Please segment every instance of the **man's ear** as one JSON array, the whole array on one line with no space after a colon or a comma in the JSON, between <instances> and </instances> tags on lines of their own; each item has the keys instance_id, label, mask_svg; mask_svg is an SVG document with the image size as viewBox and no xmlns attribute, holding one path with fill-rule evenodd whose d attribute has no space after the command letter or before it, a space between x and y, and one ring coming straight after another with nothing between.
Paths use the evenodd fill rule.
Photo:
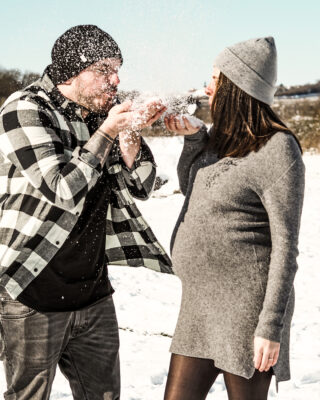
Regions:
<instances>
[{"instance_id":1,"label":"man's ear","mask_svg":"<svg viewBox=\"0 0 320 400\"><path fill-rule=\"evenodd\" d=\"M65 85L71 85L73 81L75 78L75 76L70 78L66 81L62 83Z\"/></svg>"}]
</instances>

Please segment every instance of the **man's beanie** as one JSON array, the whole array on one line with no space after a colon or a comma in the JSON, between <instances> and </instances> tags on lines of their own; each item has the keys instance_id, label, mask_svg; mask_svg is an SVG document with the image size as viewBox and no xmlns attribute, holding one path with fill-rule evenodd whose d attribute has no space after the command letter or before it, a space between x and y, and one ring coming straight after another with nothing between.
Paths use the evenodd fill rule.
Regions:
<instances>
[{"instance_id":1,"label":"man's beanie","mask_svg":"<svg viewBox=\"0 0 320 400\"><path fill-rule=\"evenodd\" d=\"M214 62L214 66L218 67L220 71L236 85L245 92L255 98L269 105L273 104L274 95L276 90L277 68L277 53L273 37L251 39L226 48L218 55Z\"/></svg>"},{"instance_id":2,"label":"man's beanie","mask_svg":"<svg viewBox=\"0 0 320 400\"><path fill-rule=\"evenodd\" d=\"M52 63L50 67L50 73L52 81L56 85L65 82L70 78L77 75L84 69L98 61L107 58L117 58L123 61L121 52L117 44L110 35L94 25L79 25L69 29L56 40L51 53Z\"/></svg>"}]
</instances>

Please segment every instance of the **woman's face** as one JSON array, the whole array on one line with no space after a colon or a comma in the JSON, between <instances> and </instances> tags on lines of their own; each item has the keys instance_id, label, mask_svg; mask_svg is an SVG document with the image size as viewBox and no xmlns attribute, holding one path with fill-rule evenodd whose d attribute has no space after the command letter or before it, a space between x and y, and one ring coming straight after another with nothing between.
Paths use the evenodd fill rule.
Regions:
<instances>
[{"instance_id":1,"label":"woman's face","mask_svg":"<svg viewBox=\"0 0 320 400\"><path fill-rule=\"evenodd\" d=\"M206 95L210 96L209 97L209 103L210 107L211 107L217 84L220 73L220 71L217 67L213 67L213 72L210 83L209 84L206 88L205 91Z\"/></svg>"}]
</instances>

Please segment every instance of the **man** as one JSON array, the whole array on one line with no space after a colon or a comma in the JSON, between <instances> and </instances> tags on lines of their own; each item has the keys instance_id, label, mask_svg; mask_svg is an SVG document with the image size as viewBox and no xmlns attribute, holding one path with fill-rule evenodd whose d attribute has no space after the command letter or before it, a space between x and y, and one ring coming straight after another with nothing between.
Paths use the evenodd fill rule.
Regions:
<instances>
[{"instance_id":1,"label":"man","mask_svg":"<svg viewBox=\"0 0 320 400\"><path fill-rule=\"evenodd\" d=\"M131 196L146 199L151 193L155 178L155 165L151 151L143 140L132 130L150 126L166 109L159 103L150 103L141 115L130 110L130 101L113 107L119 81L118 71L122 63L122 57L119 47L110 35L93 25L83 25L70 28L55 43L52 50L52 64L47 67L41 79L25 89L10 96L0 111L0 238L0 294L1 298L0 325L3 348L3 358L8 388L4 399L49 399L57 363L69 382L75 399L120 399L119 346L118 328L112 297L113 289L108 278L107 264L116 264L148 267L158 271L171 273L170 260L137 209Z\"/></svg>"}]
</instances>

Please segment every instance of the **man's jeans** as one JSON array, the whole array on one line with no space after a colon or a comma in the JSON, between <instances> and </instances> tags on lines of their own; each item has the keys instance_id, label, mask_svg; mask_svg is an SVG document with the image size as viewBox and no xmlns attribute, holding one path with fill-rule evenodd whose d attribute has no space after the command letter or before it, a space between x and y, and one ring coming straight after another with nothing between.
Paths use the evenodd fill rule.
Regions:
<instances>
[{"instance_id":1,"label":"man's jeans","mask_svg":"<svg viewBox=\"0 0 320 400\"><path fill-rule=\"evenodd\" d=\"M74 312L56 312L40 313L18 302L11 299L5 291L0 289L0 331L3 343L3 359L8 389L4 396L5 400L40 400L49 399L57 364L69 382L75 400L120 400L119 336L117 321L112 296L106 297L90 306ZM2 347L0 342L0 352Z\"/></svg>"}]
</instances>

